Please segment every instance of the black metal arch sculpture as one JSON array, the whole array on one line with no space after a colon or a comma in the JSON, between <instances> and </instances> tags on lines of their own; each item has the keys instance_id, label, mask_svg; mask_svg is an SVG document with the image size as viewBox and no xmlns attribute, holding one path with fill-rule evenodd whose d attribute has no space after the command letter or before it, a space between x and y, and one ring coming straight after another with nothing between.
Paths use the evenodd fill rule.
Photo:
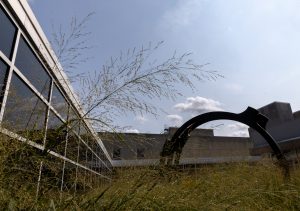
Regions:
<instances>
[{"instance_id":1,"label":"black metal arch sculpture","mask_svg":"<svg viewBox=\"0 0 300 211\"><path fill-rule=\"evenodd\" d=\"M175 159L175 163L178 164L182 150L187 141L189 137L191 132L199 126L205 123L216 120L231 120L240 122L247 125L258 132L267 142L270 146L279 162L279 164L283 169L286 176L288 176L289 172L288 163L286 158L278 145L270 134L266 130L266 125L268 121L268 118L252 107L248 107L244 112L238 114L227 112L211 112L199 115L191 119L182 125L175 133L171 139L167 139L163 147L161 154L161 164L163 164L167 158L173 157L175 152L176 157Z\"/></svg>"}]
</instances>

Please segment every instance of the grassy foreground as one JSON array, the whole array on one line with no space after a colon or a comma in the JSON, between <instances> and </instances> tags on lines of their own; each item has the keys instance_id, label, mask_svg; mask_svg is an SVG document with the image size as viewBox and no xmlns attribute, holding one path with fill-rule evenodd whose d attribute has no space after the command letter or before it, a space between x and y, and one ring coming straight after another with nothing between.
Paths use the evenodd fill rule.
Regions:
<instances>
[{"instance_id":1,"label":"grassy foreground","mask_svg":"<svg viewBox=\"0 0 300 211\"><path fill-rule=\"evenodd\" d=\"M58 199L59 192L53 191L53 199L49 194L46 200L35 201L30 189L20 189L22 195L26 195L29 200L20 202L12 194L10 199L3 208L16 209L29 208L33 209L62 210L300 210L300 169L293 169L290 181L285 181L279 169L272 162L264 161L254 165L250 165L246 163L230 164L223 164L211 166L203 166L197 169L193 168L179 171L175 170L159 168L120 169L116 171L115 176L111 184L106 184L105 187L96 187L91 190L77 195L67 194L62 194L62 198Z\"/></svg>"},{"instance_id":2,"label":"grassy foreground","mask_svg":"<svg viewBox=\"0 0 300 211\"><path fill-rule=\"evenodd\" d=\"M178 171L162 169L129 169L122 171L118 171L118 176L109 188L103 191L95 190L76 201L78 205L85 203L86 207L92 210L102 209L115 210L221 210L300 210L300 170L293 170L291 181L284 181L279 169L270 162L265 161L255 165L251 165L243 163L235 164L223 164L219 165L202 167L198 169L191 169L179 172Z\"/></svg>"}]
</instances>

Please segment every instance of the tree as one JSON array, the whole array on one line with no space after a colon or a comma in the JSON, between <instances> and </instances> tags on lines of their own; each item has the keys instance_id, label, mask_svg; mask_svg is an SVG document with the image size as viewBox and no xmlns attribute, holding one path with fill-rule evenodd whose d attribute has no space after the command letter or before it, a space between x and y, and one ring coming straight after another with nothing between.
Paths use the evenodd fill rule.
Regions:
<instances>
[{"instance_id":1,"label":"tree","mask_svg":"<svg viewBox=\"0 0 300 211\"><path fill-rule=\"evenodd\" d=\"M86 112L83 118L88 118L92 120L97 128L104 131L117 128L114 121L118 116L123 115L129 112L136 114L147 114L158 115L159 107L150 102L153 98L175 100L177 97L183 95L177 84L188 86L191 90L195 90L195 82L201 82L207 80L215 80L223 76L216 71L206 69L207 64L196 64L190 59L191 53L176 54L176 52L167 59L160 61L154 58L155 52L159 50L163 44L163 40L154 45L150 43L145 47L129 49L125 52L121 52L119 56L110 58L110 61L105 64L95 72L78 75L73 75L71 71L67 71L72 80L80 81L82 91L79 94ZM67 69L72 68L87 60L80 51L90 49L86 42L90 33L84 33L85 26L91 15L90 13L80 22L73 18L70 25L70 33L62 32L61 27L58 33L53 33L55 50L59 58Z\"/></svg>"}]
</instances>

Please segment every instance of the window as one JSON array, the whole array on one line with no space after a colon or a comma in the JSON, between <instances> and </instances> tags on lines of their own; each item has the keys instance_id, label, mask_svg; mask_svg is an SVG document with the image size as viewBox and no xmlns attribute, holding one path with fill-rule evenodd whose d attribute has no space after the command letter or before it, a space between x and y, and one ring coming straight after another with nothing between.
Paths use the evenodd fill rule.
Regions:
<instances>
[{"instance_id":1,"label":"window","mask_svg":"<svg viewBox=\"0 0 300 211\"><path fill-rule=\"evenodd\" d=\"M144 156L145 152L145 148L137 148L137 159L144 159L145 158L145 154Z\"/></svg>"},{"instance_id":2,"label":"window","mask_svg":"<svg viewBox=\"0 0 300 211\"><path fill-rule=\"evenodd\" d=\"M79 143L79 138L71 131L69 131L68 136L68 141L67 146L66 157L76 162L77 162L78 151Z\"/></svg>"},{"instance_id":3,"label":"window","mask_svg":"<svg viewBox=\"0 0 300 211\"><path fill-rule=\"evenodd\" d=\"M67 129L65 124L51 111L50 110L49 116L47 129L46 148L48 150L50 150L59 153L60 155L64 155L65 147L66 143L66 139Z\"/></svg>"},{"instance_id":4,"label":"window","mask_svg":"<svg viewBox=\"0 0 300 211\"><path fill-rule=\"evenodd\" d=\"M86 153L87 149L86 145L82 142L80 140L79 145L79 155L78 162L83 165L87 164L86 163Z\"/></svg>"},{"instance_id":5,"label":"window","mask_svg":"<svg viewBox=\"0 0 300 211\"><path fill-rule=\"evenodd\" d=\"M2 102L4 91L5 85L6 81L5 81L7 73L8 66L0 59L0 107Z\"/></svg>"},{"instance_id":6,"label":"window","mask_svg":"<svg viewBox=\"0 0 300 211\"><path fill-rule=\"evenodd\" d=\"M86 152L86 162L87 160L86 166L91 169L92 169L93 161L92 163L93 159L93 155L92 151L88 149Z\"/></svg>"},{"instance_id":7,"label":"window","mask_svg":"<svg viewBox=\"0 0 300 211\"><path fill-rule=\"evenodd\" d=\"M81 130L80 125L82 124L80 124L81 122L79 117L72 108L70 108L69 117L68 119L70 127L71 127L73 131L77 133L79 136L80 132L80 128Z\"/></svg>"},{"instance_id":8,"label":"window","mask_svg":"<svg viewBox=\"0 0 300 211\"><path fill-rule=\"evenodd\" d=\"M24 135L32 140L42 141L43 134L46 114L46 106L24 83L16 74L13 74L10 88L5 109L3 120L3 125L8 128L20 134Z\"/></svg>"},{"instance_id":9,"label":"window","mask_svg":"<svg viewBox=\"0 0 300 211\"><path fill-rule=\"evenodd\" d=\"M34 86L44 97L48 100L51 79L49 75L46 71L33 52L30 48L30 47L25 40L24 37L21 37L20 40L17 53L16 61L16 65L17 67L22 73Z\"/></svg>"},{"instance_id":10,"label":"window","mask_svg":"<svg viewBox=\"0 0 300 211\"><path fill-rule=\"evenodd\" d=\"M113 148L113 157L112 155L113 159L120 160L121 158L121 148L117 147L118 148Z\"/></svg>"},{"instance_id":11,"label":"window","mask_svg":"<svg viewBox=\"0 0 300 211\"><path fill-rule=\"evenodd\" d=\"M51 103L51 104L54 108L61 116L62 117L66 120L67 120L68 110L68 104L63 96L57 87L56 84L53 84L52 96Z\"/></svg>"},{"instance_id":12,"label":"window","mask_svg":"<svg viewBox=\"0 0 300 211\"><path fill-rule=\"evenodd\" d=\"M0 49L6 57L11 58L11 56L13 49L13 45L15 38L16 32L16 28L13 23L8 16L4 11L0 4L0 45Z\"/></svg>"},{"instance_id":13,"label":"window","mask_svg":"<svg viewBox=\"0 0 300 211\"><path fill-rule=\"evenodd\" d=\"M80 131L80 136L85 143L94 150L93 147L93 145L95 141L93 138L93 136L89 131L84 125L85 124L81 124Z\"/></svg>"}]
</instances>

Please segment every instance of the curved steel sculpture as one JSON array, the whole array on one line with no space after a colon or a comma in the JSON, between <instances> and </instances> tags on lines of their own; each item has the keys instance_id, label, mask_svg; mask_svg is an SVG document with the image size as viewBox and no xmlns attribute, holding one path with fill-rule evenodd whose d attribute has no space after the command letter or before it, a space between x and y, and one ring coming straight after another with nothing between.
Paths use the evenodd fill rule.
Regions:
<instances>
[{"instance_id":1,"label":"curved steel sculpture","mask_svg":"<svg viewBox=\"0 0 300 211\"><path fill-rule=\"evenodd\" d=\"M191 119L182 125L175 133L171 139L167 139L163 147L161 154L161 164L165 163L166 159L171 158L171 163L175 153L175 164L179 164L179 161L182 150L187 141L189 137L191 132L199 126L205 123L216 120L231 120L240 122L247 125L258 132L265 139L272 149L274 154L278 160L280 166L283 168L285 176L289 176L289 169L287 160L280 148L273 138L266 130L266 125L268 121L268 118L252 107L248 107L244 112L238 114L227 112L211 112L199 115ZM167 163L170 164L170 162Z\"/></svg>"}]
</instances>

